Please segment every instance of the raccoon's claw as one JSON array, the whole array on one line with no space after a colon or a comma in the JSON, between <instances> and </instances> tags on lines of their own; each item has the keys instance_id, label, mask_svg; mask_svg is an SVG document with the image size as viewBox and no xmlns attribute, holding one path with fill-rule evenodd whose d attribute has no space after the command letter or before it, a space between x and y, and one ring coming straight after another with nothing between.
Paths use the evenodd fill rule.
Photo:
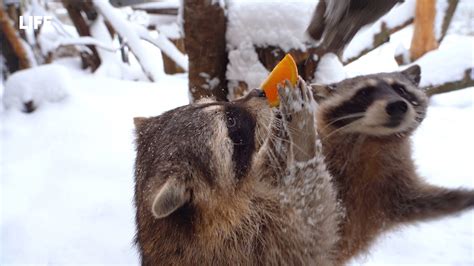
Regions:
<instances>
[{"instance_id":1,"label":"raccoon's claw","mask_svg":"<svg viewBox=\"0 0 474 266\"><path fill-rule=\"evenodd\" d=\"M280 109L281 113L285 116L290 116L295 113L304 112L313 113L313 97L304 80L303 81L300 77L295 87L294 88L288 80L285 81L285 86L278 84L278 91L280 99Z\"/></svg>"}]
</instances>

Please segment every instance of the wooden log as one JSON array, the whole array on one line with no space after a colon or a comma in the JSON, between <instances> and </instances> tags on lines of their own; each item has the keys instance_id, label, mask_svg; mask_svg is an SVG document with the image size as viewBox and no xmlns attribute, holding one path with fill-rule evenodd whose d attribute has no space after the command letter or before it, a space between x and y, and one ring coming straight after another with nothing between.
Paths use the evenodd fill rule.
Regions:
<instances>
[{"instance_id":1,"label":"wooden log","mask_svg":"<svg viewBox=\"0 0 474 266\"><path fill-rule=\"evenodd\" d=\"M463 78L459 80L450 82L435 86L431 86L425 89L428 96L432 96L438 94L450 92L474 86L474 68L473 70L472 68L465 71L465 74Z\"/></svg>"},{"instance_id":2,"label":"wooden log","mask_svg":"<svg viewBox=\"0 0 474 266\"><path fill-rule=\"evenodd\" d=\"M436 5L435 0L417 0L416 4L416 8L414 24L414 31L410 51L410 57L412 61L414 61L422 56L426 53L435 49L439 46L435 36L434 25L436 13Z\"/></svg>"},{"instance_id":3,"label":"wooden log","mask_svg":"<svg viewBox=\"0 0 474 266\"><path fill-rule=\"evenodd\" d=\"M170 74L183 73L187 71L181 67L171 58L164 52L162 50L162 54L164 69L165 73ZM179 51L185 53L184 37L180 39L170 39L171 42L177 47Z\"/></svg>"},{"instance_id":4,"label":"wooden log","mask_svg":"<svg viewBox=\"0 0 474 266\"><path fill-rule=\"evenodd\" d=\"M226 73L228 58L226 48L226 29L227 25L224 7L220 6L219 1L205 0L185 0L183 14L184 20L185 44L189 59L189 88L192 102L204 97L213 97L221 101L226 101L228 92L227 86Z\"/></svg>"}]
</instances>

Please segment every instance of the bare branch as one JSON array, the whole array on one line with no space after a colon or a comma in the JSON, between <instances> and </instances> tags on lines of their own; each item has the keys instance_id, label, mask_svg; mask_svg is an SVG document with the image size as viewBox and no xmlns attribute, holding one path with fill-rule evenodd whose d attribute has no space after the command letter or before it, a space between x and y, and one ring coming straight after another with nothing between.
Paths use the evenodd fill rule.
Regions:
<instances>
[{"instance_id":1,"label":"bare branch","mask_svg":"<svg viewBox=\"0 0 474 266\"><path fill-rule=\"evenodd\" d=\"M438 43L442 43L441 42L444 38L449 28L449 24L450 25L456 9L459 2L459 0L448 0L449 2L447 10L445 11L445 15L443 21L440 38L439 37Z\"/></svg>"}]
</instances>

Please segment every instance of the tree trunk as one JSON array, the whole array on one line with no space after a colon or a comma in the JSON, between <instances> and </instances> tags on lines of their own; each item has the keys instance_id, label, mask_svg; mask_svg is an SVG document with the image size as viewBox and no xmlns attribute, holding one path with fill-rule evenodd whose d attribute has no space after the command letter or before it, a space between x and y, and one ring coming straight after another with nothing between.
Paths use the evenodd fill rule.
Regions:
<instances>
[{"instance_id":1,"label":"tree trunk","mask_svg":"<svg viewBox=\"0 0 474 266\"><path fill-rule=\"evenodd\" d=\"M414 30L413 37L411 45L410 54L411 60L413 61L419 58L428 52L437 48L438 44L435 35L434 28L434 24L436 13L436 4L435 0L417 0L416 5L416 10L414 22Z\"/></svg>"},{"instance_id":2,"label":"tree trunk","mask_svg":"<svg viewBox=\"0 0 474 266\"><path fill-rule=\"evenodd\" d=\"M226 69L228 62L228 58L226 50L226 29L227 23L224 8L220 6L219 1L205 0L186 0L184 3L184 11L183 15L184 19L185 45L189 60L189 88L192 102L204 97L215 97L216 100L223 101L227 101L227 91Z\"/></svg>"}]
</instances>

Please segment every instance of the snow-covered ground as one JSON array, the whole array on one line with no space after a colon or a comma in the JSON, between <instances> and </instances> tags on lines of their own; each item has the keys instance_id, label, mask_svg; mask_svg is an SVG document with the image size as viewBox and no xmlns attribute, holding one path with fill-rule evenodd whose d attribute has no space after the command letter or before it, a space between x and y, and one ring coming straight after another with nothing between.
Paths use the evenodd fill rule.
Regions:
<instances>
[{"instance_id":1,"label":"snow-covered ground","mask_svg":"<svg viewBox=\"0 0 474 266\"><path fill-rule=\"evenodd\" d=\"M188 103L186 75L163 76L158 83L134 82L90 76L72 70L68 98L62 102L45 104L32 114L26 114L13 110L7 110L0 113L1 121L1 207L0 264L42 263L47 264L137 264L136 252L132 244L134 232L134 211L132 203L133 187L133 117L157 115L166 110ZM474 88L434 97L426 120L414 137L416 162L420 167L420 173L433 183L449 187L461 186L474 188L472 161L474 126L471 121L474 116ZM460 216L403 228L382 238L369 256L358 260L353 264L365 263L370 264L392 263L470 265L474 264L474 212L470 211Z\"/></svg>"},{"instance_id":2,"label":"snow-covered ground","mask_svg":"<svg viewBox=\"0 0 474 266\"><path fill-rule=\"evenodd\" d=\"M43 101L35 112L27 114L0 106L0 265L39 264L75 265L82 264L138 264L137 254L133 244L134 231L133 178L134 149L133 140L133 117L158 115L167 110L188 103L187 78L185 74L165 75L160 68L156 83L126 81L107 77L109 70L93 75L79 69L80 60L63 60L59 62L68 72L67 97L59 101ZM449 187L474 188L474 173L471 154L474 149L474 88L432 97L428 116L414 136L414 158L422 175L431 183ZM354 265L408 264L415 265L474 265L474 210L454 217L403 227L380 238L369 254L353 261ZM409 28L387 44L344 68L348 76L392 70L399 68L392 57L400 42L408 42ZM450 55L464 58L473 57L462 38L448 37L451 47L465 47ZM452 64L427 60L426 66L433 67L436 63L446 71L451 71ZM33 79L19 85L49 84ZM41 75L41 80L48 80L47 73ZM471 15L470 11L461 10L463 14ZM0 83L0 99L4 92ZM444 75L438 68L436 76ZM464 34L472 34L472 31L460 31ZM425 80L431 76L425 71ZM263 79L257 75L251 79ZM449 56L443 56L444 60L449 60ZM236 61L240 54L234 54ZM55 78L54 72L48 74Z\"/></svg>"}]
</instances>

